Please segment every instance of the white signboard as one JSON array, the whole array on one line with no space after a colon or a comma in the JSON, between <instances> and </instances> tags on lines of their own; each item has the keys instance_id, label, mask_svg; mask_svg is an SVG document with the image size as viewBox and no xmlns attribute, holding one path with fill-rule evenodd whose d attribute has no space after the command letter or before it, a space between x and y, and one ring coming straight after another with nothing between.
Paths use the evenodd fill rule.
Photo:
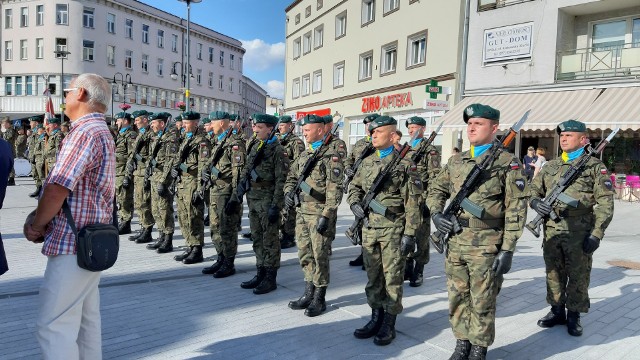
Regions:
<instances>
[{"instance_id":1,"label":"white signboard","mask_svg":"<svg viewBox=\"0 0 640 360\"><path fill-rule=\"evenodd\" d=\"M447 111L450 109L449 102L447 101L431 99L426 99L425 101L424 99L423 109L424 109L432 111Z\"/></svg>"},{"instance_id":2,"label":"white signboard","mask_svg":"<svg viewBox=\"0 0 640 360\"><path fill-rule=\"evenodd\" d=\"M487 63L531 58L532 46L533 22L485 30L484 35L483 62Z\"/></svg>"}]
</instances>

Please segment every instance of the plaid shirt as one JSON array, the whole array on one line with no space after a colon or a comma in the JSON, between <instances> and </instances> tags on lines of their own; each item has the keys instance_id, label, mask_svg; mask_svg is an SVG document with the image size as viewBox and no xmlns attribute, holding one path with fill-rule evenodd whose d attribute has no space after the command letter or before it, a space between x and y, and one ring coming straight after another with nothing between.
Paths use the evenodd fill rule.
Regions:
<instances>
[{"instance_id":1,"label":"plaid shirt","mask_svg":"<svg viewBox=\"0 0 640 360\"><path fill-rule=\"evenodd\" d=\"M45 181L44 186L53 183L63 186L70 191L67 200L78 231L89 224L100 223L112 223L112 217L115 189L115 145L111 134L106 124L104 115L99 113L90 113L72 122L70 131L64 139L54 167ZM52 221L45 236L42 252L45 256L76 254L76 241L74 233L69 225L62 208Z\"/></svg>"}]
</instances>

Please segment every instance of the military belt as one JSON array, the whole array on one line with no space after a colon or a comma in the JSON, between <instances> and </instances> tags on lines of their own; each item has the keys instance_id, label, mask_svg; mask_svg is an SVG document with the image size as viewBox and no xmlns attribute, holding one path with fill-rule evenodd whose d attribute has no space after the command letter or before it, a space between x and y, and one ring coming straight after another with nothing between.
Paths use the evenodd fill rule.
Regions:
<instances>
[{"instance_id":1,"label":"military belt","mask_svg":"<svg viewBox=\"0 0 640 360\"><path fill-rule=\"evenodd\" d=\"M580 209L566 209L559 212L559 215L561 218L574 217L580 216L592 213L592 209L590 208L584 208Z\"/></svg>"},{"instance_id":2,"label":"military belt","mask_svg":"<svg viewBox=\"0 0 640 360\"><path fill-rule=\"evenodd\" d=\"M504 219L484 219L472 218L468 219L460 218L457 220L462 227L480 229L485 229L504 228Z\"/></svg>"},{"instance_id":3,"label":"military belt","mask_svg":"<svg viewBox=\"0 0 640 360\"><path fill-rule=\"evenodd\" d=\"M275 184L275 182L271 181L253 181L252 179L251 184L252 188L256 188L257 189L262 188L266 188L273 187Z\"/></svg>"},{"instance_id":4,"label":"military belt","mask_svg":"<svg viewBox=\"0 0 640 360\"><path fill-rule=\"evenodd\" d=\"M404 206L388 206L390 207L386 207L386 209L384 217L389 220L393 222L399 218L400 217L404 215L405 211L405 210Z\"/></svg>"}]
</instances>

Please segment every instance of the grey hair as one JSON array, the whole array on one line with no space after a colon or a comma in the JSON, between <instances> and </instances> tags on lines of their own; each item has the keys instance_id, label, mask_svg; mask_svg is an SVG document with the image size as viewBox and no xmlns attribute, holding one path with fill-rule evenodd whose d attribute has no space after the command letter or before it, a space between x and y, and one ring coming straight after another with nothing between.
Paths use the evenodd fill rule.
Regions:
<instances>
[{"instance_id":1,"label":"grey hair","mask_svg":"<svg viewBox=\"0 0 640 360\"><path fill-rule=\"evenodd\" d=\"M106 112L108 105L111 101L111 87L107 81L100 75L92 73L85 73L75 77L75 87L77 87L85 89L88 98L87 102L92 108L92 109L103 113Z\"/></svg>"}]
</instances>

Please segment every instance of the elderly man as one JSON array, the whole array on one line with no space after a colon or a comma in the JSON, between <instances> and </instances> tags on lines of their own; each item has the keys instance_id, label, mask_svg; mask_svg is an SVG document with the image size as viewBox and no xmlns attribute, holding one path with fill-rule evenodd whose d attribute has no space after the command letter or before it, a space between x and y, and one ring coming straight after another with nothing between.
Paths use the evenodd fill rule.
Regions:
<instances>
[{"instance_id":1,"label":"elderly man","mask_svg":"<svg viewBox=\"0 0 640 360\"><path fill-rule=\"evenodd\" d=\"M44 242L42 252L48 259L43 282L40 288L39 305L36 328L39 342L45 359L102 359L100 303L98 286L101 272L93 272L82 269L77 264L75 235L61 209L66 198L77 228L81 229L90 224L101 223L112 223L115 191L115 144L105 120L104 114L110 101L111 87L99 74L83 74L72 80L70 89L65 89L66 111L71 120L71 131L64 141L57 161L43 185L44 189L34 215L28 217L24 227L26 239L37 243Z\"/></svg>"}]
</instances>

